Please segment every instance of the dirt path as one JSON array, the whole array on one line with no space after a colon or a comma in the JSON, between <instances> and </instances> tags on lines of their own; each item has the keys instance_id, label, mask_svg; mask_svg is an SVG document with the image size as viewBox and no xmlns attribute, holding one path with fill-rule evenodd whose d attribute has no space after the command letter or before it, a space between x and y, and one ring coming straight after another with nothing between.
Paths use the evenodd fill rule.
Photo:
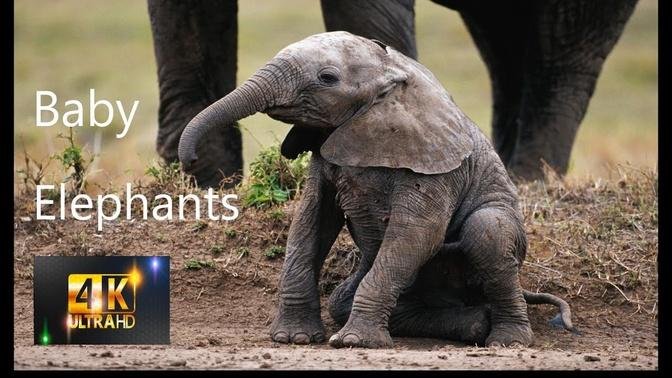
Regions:
<instances>
[{"instance_id":1,"label":"dirt path","mask_svg":"<svg viewBox=\"0 0 672 378\"><path fill-rule=\"evenodd\" d=\"M619 369L657 369L657 357L620 352L615 354L607 352L587 353L552 350L541 350L533 348L511 349L460 347L445 345L432 349L421 349L413 343L409 347L406 340L396 339L397 346L392 350L334 350L325 346L311 347L211 347L197 348L155 347L114 347L68 346L43 348L35 346L17 347L15 369L225 369L390 369L448 369L452 370L475 369L503 370L514 369L536 370L551 369L584 370Z\"/></svg>"},{"instance_id":2,"label":"dirt path","mask_svg":"<svg viewBox=\"0 0 672 378\"><path fill-rule=\"evenodd\" d=\"M288 369L572 369L658 369L658 352L655 329L638 326L634 329L609 326L606 322L592 321L578 312L575 323L581 325L583 334L579 336L550 328L544 321L553 315L552 309L532 307L530 313L535 333L535 346L528 348L478 348L436 339L395 338L395 348L386 350L332 349L326 345L310 346L287 346L268 341L267 328L274 305L273 295L262 289L236 284L245 277L222 277L216 272L186 272L177 270L171 281L181 290L174 290L171 305L171 346L32 346L32 287L27 281L17 286L15 350L15 369ZM215 280L217 276L224 281L218 290L202 286L201 282ZM328 332L335 332L338 328L324 311L323 316ZM240 295L244 288L253 296Z\"/></svg>"},{"instance_id":3,"label":"dirt path","mask_svg":"<svg viewBox=\"0 0 672 378\"><path fill-rule=\"evenodd\" d=\"M283 257L268 259L263 252L274 246L284 246L295 201L288 203L280 214L248 210L234 223L187 224L178 222L135 222L123 221L107 224L102 234L95 232L95 224L75 221L39 222L24 220L33 213L29 202L16 201L14 266L15 276L15 369L212 369L609 369L658 369L657 267L657 207L648 180L600 183L587 182L579 186L549 185L540 189L520 188L530 248L521 275L522 285L531 290L548 291L566 298L572 308L574 324L583 332L581 336L551 328L546 321L556 314L551 306L528 306L536 343L528 349L478 348L432 339L395 339L395 348L385 350L332 349L327 346L288 346L271 342L267 332L276 306L276 289ZM171 346L33 346L32 264L34 255L169 255L171 259ZM331 290L348 275L355 265L357 252L345 230L328 256L320 282L323 304ZM212 267L196 270L186 269L186 262L193 259L212 262ZM322 318L329 336L338 330L323 306Z\"/></svg>"}]
</instances>

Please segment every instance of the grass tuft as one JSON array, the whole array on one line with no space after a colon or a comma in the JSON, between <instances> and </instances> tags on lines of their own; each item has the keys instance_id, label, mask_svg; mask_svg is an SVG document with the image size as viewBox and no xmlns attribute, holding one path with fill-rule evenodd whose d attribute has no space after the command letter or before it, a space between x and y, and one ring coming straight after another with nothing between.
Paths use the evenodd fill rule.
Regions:
<instances>
[{"instance_id":1,"label":"grass tuft","mask_svg":"<svg viewBox=\"0 0 672 378\"><path fill-rule=\"evenodd\" d=\"M283 203L295 197L299 192L307 177L310 153L303 153L293 160L287 159L281 155L279 146L275 145L260 152L256 159L250 165L250 173L248 178L239 188L242 200L244 206L261 208L265 208Z\"/></svg>"}]
</instances>

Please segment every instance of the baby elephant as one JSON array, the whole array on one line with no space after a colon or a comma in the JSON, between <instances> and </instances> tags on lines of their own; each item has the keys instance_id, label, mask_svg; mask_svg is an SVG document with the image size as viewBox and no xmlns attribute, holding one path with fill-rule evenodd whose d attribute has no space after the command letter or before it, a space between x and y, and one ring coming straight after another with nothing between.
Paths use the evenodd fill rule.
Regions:
<instances>
[{"instance_id":1,"label":"baby elephant","mask_svg":"<svg viewBox=\"0 0 672 378\"><path fill-rule=\"evenodd\" d=\"M527 242L515 189L501 161L486 138L468 117L460 110L436 78L425 67L382 43L343 32L316 34L285 48L238 88L197 115L184 130L179 145L179 157L187 173L196 159L195 147L209 129L229 124L261 111L276 119L294 125L281 145L282 155L293 158L306 149L312 151L309 177L289 231L286 256L279 286L279 309L271 328L271 338L277 342L303 344L324 342L325 332L320 315L320 300L317 283L323 261L345 223L362 255L358 270L335 289L329 300L329 312L342 328L328 340L332 347L391 347L391 335L443 338L487 345L531 344L533 337L525 303L554 303L563 310L555 322L572 329L568 304L554 296L523 291L517 274L525 257Z\"/></svg>"}]
</instances>

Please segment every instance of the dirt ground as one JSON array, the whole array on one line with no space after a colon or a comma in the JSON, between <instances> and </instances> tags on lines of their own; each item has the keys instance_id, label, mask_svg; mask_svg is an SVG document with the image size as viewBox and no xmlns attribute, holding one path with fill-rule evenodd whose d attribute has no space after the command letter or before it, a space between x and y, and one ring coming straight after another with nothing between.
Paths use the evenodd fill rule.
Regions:
<instances>
[{"instance_id":1,"label":"dirt ground","mask_svg":"<svg viewBox=\"0 0 672 378\"><path fill-rule=\"evenodd\" d=\"M288 202L280 211L246 209L235 222L190 222L120 221L107 223L102 232L96 232L95 223L74 221L38 222L32 219L31 197L15 199L15 298L14 369L441 369L658 369L657 254L657 179L645 175L635 179L631 175L612 180L571 184L558 182L541 186L520 186L521 202L531 247L520 277L526 289L552 292L567 299L572 307L574 324L583 332L580 336L550 327L547 321L556 314L551 306L528 306L536 343L529 348L481 348L435 339L394 338L395 348L382 350L332 349L328 345L307 346L283 345L271 342L267 331L276 307L276 287L283 257L269 258L263 253L272 246L284 246L295 201ZM171 259L171 345L162 346L34 346L33 341L32 263L34 255L169 255ZM357 252L344 229L327 260L320 285L324 300L356 263ZM328 335L338 330L323 305L323 316ZM192 260L212 262L212 266L187 270L185 263Z\"/></svg>"}]
</instances>

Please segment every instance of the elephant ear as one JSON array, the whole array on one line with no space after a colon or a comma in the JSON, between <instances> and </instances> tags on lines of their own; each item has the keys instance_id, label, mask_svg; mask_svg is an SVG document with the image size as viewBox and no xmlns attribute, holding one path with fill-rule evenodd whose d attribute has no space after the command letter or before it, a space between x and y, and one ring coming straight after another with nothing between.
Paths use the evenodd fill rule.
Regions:
<instances>
[{"instance_id":1,"label":"elephant ear","mask_svg":"<svg viewBox=\"0 0 672 378\"><path fill-rule=\"evenodd\" d=\"M307 151L311 151L315 152L319 151L320 147L328 135L324 129L317 129L300 125L294 125L285 138L282 143L280 151L285 158L292 159L296 159L300 153Z\"/></svg>"},{"instance_id":2,"label":"elephant ear","mask_svg":"<svg viewBox=\"0 0 672 378\"><path fill-rule=\"evenodd\" d=\"M474 147L472 136L476 130L475 126L461 111L431 72L413 60L388 47L386 72L392 77L404 77L404 81L398 81L392 90L384 89L368 110L335 130L322 145L320 149L321 155L328 161L341 166L404 168L423 174L437 174L449 172L459 167L464 159L470 155Z\"/></svg>"}]
</instances>

